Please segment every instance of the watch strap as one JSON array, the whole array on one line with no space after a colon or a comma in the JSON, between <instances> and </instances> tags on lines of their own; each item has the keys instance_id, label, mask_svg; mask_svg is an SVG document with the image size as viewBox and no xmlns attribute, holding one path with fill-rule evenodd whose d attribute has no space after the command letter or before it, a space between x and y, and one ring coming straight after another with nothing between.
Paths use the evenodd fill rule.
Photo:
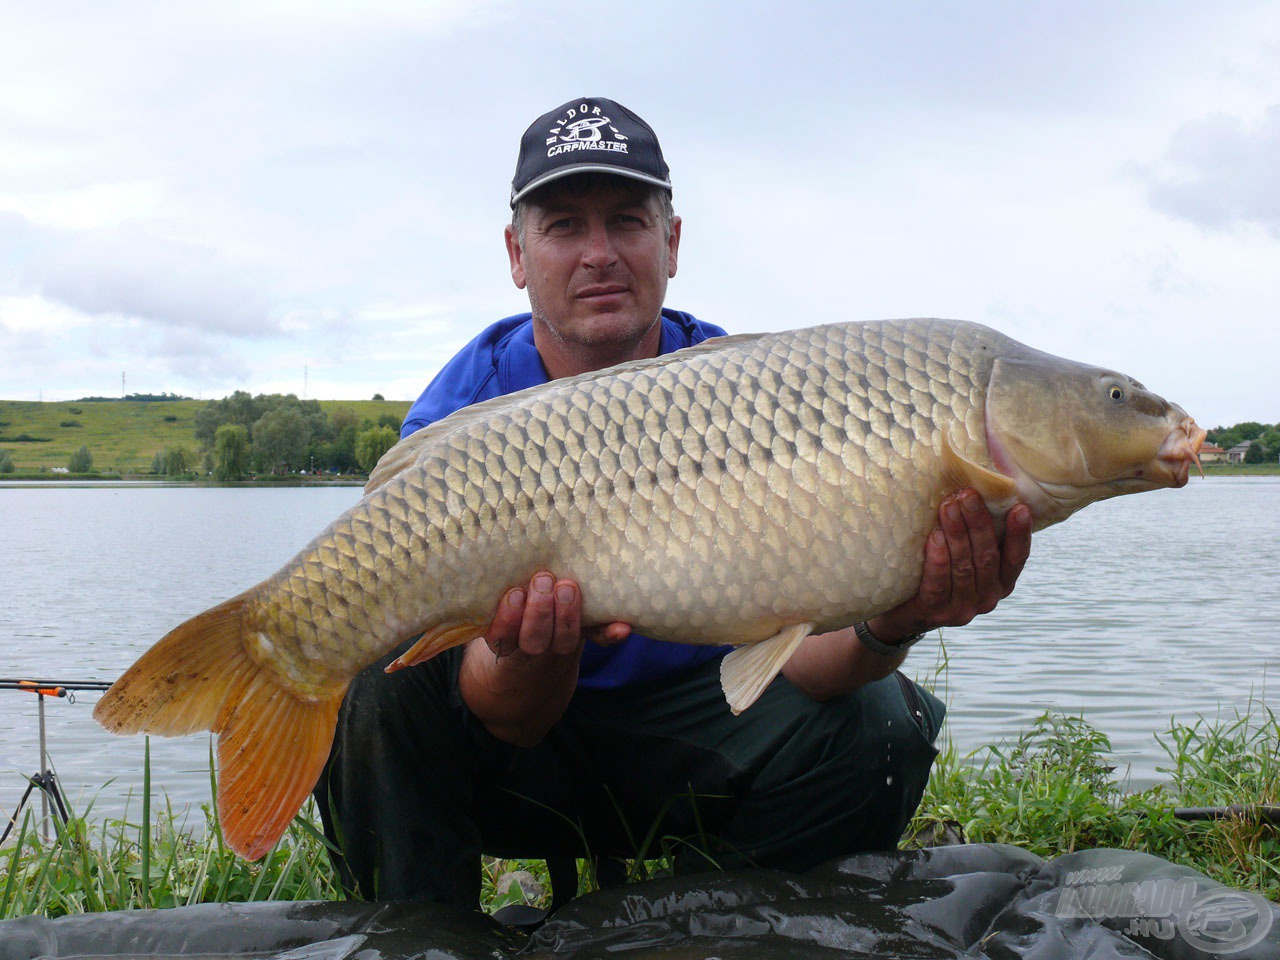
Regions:
<instances>
[{"instance_id":1,"label":"watch strap","mask_svg":"<svg viewBox=\"0 0 1280 960\"><path fill-rule=\"evenodd\" d=\"M895 643L888 643L879 639L873 634L865 621L854 624L855 634L863 645L876 654L887 657L896 656L906 651L925 636L924 632L913 634Z\"/></svg>"}]
</instances>

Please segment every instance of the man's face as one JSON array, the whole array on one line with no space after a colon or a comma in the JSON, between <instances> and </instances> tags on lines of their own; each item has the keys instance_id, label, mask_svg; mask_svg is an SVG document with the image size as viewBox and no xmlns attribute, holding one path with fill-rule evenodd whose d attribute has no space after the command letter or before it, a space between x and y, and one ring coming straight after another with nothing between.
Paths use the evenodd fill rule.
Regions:
<instances>
[{"instance_id":1,"label":"man's face","mask_svg":"<svg viewBox=\"0 0 1280 960\"><path fill-rule=\"evenodd\" d=\"M507 244L514 283L528 292L535 324L561 348L603 348L637 343L656 326L669 278L676 276L680 221L673 217L669 236L663 228L660 197L651 192L638 192L619 178L602 178L591 190L575 195L567 186L549 191L527 207L523 243L507 228Z\"/></svg>"}]
</instances>

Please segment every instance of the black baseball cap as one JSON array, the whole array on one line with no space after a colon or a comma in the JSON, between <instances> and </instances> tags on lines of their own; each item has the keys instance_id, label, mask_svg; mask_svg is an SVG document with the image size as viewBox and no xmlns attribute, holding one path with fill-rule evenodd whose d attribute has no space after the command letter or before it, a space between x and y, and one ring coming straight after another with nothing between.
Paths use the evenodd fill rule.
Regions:
<instances>
[{"instance_id":1,"label":"black baseball cap","mask_svg":"<svg viewBox=\"0 0 1280 960\"><path fill-rule=\"evenodd\" d=\"M522 137L510 202L512 206L531 191L553 180L576 173L601 172L635 179L671 190L669 170L654 131L643 119L615 101L597 97L584 97L570 101L536 119Z\"/></svg>"}]
</instances>

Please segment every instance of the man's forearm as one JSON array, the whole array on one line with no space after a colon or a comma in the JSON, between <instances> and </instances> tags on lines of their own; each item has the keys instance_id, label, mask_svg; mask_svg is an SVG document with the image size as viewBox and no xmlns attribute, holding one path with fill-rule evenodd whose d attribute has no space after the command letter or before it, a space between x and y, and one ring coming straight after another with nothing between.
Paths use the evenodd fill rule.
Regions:
<instances>
[{"instance_id":1,"label":"man's forearm","mask_svg":"<svg viewBox=\"0 0 1280 960\"><path fill-rule=\"evenodd\" d=\"M533 657L518 650L498 659L483 640L475 640L467 647L459 673L459 690L465 704L493 736L518 746L529 747L539 742L562 715L572 697L577 681L580 650L570 654L546 653Z\"/></svg>"},{"instance_id":2,"label":"man's forearm","mask_svg":"<svg viewBox=\"0 0 1280 960\"><path fill-rule=\"evenodd\" d=\"M806 638L783 668L784 677L817 700L826 700L849 693L868 683L884 678L894 671L905 659L906 651L899 655L887 656L871 651L857 637L851 626L845 629ZM884 635L887 641L898 639L886 631ZM876 635L876 619L868 624Z\"/></svg>"}]
</instances>

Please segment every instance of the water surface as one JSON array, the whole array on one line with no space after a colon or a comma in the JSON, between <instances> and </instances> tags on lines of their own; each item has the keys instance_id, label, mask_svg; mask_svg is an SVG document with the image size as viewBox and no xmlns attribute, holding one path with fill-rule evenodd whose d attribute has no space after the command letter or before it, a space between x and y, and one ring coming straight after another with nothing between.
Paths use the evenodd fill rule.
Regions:
<instances>
[{"instance_id":1,"label":"water surface","mask_svg":"<svg viewBox=\"0 0 1280 960\"><path fill-rule=\"evenodd\" d=\"M1161 491L1099 504L1036 536L1030 563L1016 593L993 614L944 635L947 668L935 677L941 643L936 635L920 643L907 662L910 673L935 679L951 707L946 732L963 751L1013 735L1048 708L1082 715L1110 736L1121 767L1129 766L1135 787L1156 781L1164 756L1156 740L1174 714L1181 719L1245 709L1251 697L1275 705L1280 595L1280 478L1197 478L1183 491ZM0 485L0 514L6 561L0 569L0 676L112 680L170 627L271 574L361 494L353 487L253 488L249 487ZM106 735L90 718L98 693L84 693L74 702L47 700L49 752L65 791L82 804L94 798L96 812L118 813L141 785L143 740ZM0 815L10 812L39 762L36 699L30 694L0 690ZM199 734L175 740L152 739L153 784L179 806L207 802L209 737Z\"/></svg>"}]
</instances>

